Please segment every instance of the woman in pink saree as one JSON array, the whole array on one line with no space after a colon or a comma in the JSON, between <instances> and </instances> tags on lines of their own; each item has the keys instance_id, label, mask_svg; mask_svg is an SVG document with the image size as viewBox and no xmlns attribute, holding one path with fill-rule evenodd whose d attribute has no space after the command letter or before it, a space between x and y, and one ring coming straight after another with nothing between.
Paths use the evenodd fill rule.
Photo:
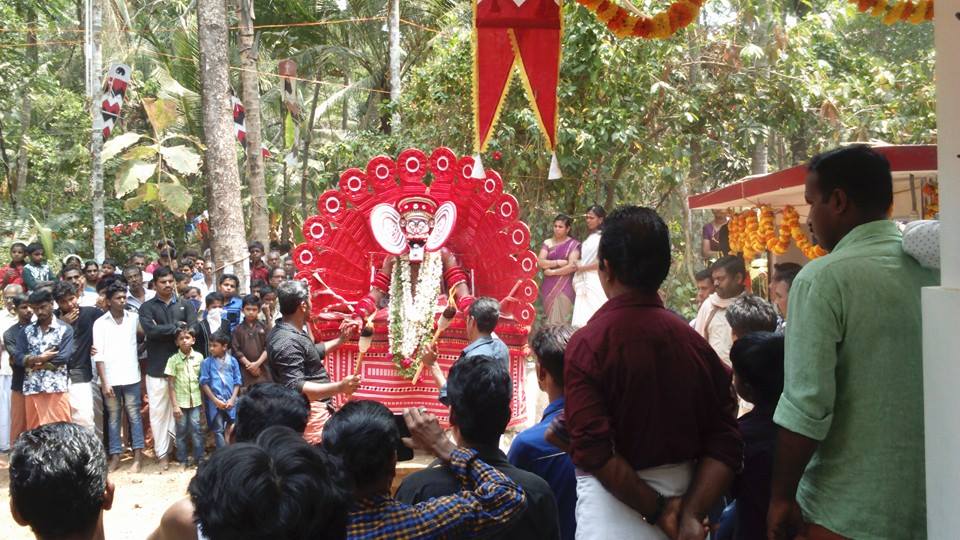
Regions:
<instances>
[{"instance_id":1,"label":"woman in pink saree","mask_svg":"<svg viewBox=\"0 0 960 540\"><path fill-rule=\"evenodd\" d=\"M553 222L553 237L545 241L540 250L538 261L544 275L540 289L541 299L548 324L569 324L573 312L575 293L573 286L573 275L576 270L575 262L578 256L580 243L569 235L573 220L568 216L560 213Z\"/></svg>"}]
</instances>

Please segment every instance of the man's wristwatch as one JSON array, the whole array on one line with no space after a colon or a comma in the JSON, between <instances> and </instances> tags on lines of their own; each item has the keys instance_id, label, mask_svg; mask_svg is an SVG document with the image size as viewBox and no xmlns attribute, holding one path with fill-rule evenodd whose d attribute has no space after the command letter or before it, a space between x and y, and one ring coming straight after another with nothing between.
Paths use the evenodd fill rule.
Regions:
<instances>
[{"instance_id":1,"label":"man's wristwatch","mask_svg":"<svg viewBox=\"0 0 960 540\"><path fill-rule=\"evenodd\" d=\"M644 520L649 524L655 526L661 517L666 505L666 499L661 493L657 492L656 507L655 511L648 516L643 516Z\"/></svg>"}]
</instances>

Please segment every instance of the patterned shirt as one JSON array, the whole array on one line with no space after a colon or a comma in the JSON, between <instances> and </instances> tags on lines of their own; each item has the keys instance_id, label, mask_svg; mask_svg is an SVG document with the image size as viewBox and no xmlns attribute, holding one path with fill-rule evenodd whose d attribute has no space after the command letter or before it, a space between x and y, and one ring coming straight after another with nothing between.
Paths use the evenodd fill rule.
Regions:
<instances>
[{"instance_id":1,"label":"patterned shirt","mask_svg":"<svg viewBox=\"0 0 960 540\"><path fill-rule=\"evenodd\" d=\"M73 330L69 325L54 317L44 332L36 321L25 327L18 337L15 361L18 366L24 366L25 356L37 356L52 348L58 348L58 353L54 358L39 368L26 367L22 394L29 395L44 393L60 393L68 391L69 381L67 364L73 353Z\"/></svg>"},{"instance_id":2,"label":"patterned shirt","mask_svg":"<svg viewBox=\"0 0 960 540\"><path fill-rule=\"evenodd\" d=\"M407 505L385 495L358 500L348 517L347 539L384 539L401 540L472 537L500 530L521 516L527 505L524 491L507 476L477 458L476 451L458 448L453 451L449 465L451 471L469 491L432 499L415 505Z\"/></svg>"},{"instance_id":3,"label":"patterned shirt","mask_svg":"<svg viewBox=\"0 0 960 540\"><path fill-rule=\"evenodd\" d=\"M165 368L165 375L174 379L174 392L177 405L181 408L192 408L202 405L202 396L199 383L201 366L204 357L198 352L193 350L188 357L179 350L170 357Z\"/></svg>"}]
</instances>

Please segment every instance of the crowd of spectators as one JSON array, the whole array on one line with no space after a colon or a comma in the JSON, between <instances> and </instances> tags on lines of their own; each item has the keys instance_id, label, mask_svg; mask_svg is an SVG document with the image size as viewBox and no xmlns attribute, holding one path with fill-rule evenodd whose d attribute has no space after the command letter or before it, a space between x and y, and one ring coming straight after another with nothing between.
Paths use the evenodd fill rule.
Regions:
<instances>
[{"instance_id":1,"label":"crowd of spectators","mask_svg":"<svg viewBox=\"0 0 960 540\"><path fill-rule=\"evenodd\" d=\"M78 304L86 271L44 288L54 277L28 246L14 260L29 256L30 296L15 283L3 289L12 320L4 336L14 368L10 404L19 403L10 466L13 517L41 538L103 538L103 515L115 500L103 440L113 457L125 442L112 420L140 380L136 355L143 355L155 455L161 460L169 451L168 431L176 431L178 459L188 464L186 435L198 434L195 419L203 407L218 448L200 464L186 498L170 506L151 539L355 538L682 539L722 538L755 539L925 538L920 288L937 282L937 274L906 253L900 231L886 216L892 200L892 178L885 158L859 145L811 159L805 187L814 239L831 253L804 265L775 264L768 301L752 293L746 265L737 255L723 256L696 277L701 307L691 322L665 307L658 293L672 264L669 230L655 210L628 205L606 216L597 239L597 277L607 299L580 329L561 321L540 325L529 337L538 383L550 402L539 422L514 438L507 454L500 449L515 391L495 328L500 317L497 300L478 297L466 314L468 343L447 374L437 366L433 350L424 361L450 414L449 434L432 414L413 408L396 414L379 402L351 399L337 411L329 398L357 390L359 376L331 382L322 359L357 330L345 323L336 339L316 344L303 324L310 309L309 292L298 280L258 284L259 297L238 297L239 280L227 273L211 292L212 277L200 270L205 307L185 300L192 285L164 264L127 266L122 276L99 276L95 288L102 313L87 316ZM436 461L394 485L398 464L412 447L430 453ZM110 428L102 435L86 399L100 387ZM281 266L260 265L263 248L251 245L251 268L270 281ZM141 450L135 408L127 408L132 448ZM271 292L277 296L272 310L263 308ZM168 245L164 262L178 260Z\"/></svg>"}]
</instances>

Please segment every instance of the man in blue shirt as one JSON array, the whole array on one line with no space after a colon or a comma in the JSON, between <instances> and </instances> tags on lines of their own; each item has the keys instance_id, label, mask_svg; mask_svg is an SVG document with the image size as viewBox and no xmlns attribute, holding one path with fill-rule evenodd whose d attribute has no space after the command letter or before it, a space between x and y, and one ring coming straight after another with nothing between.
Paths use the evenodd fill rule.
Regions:
<instances>
[{"instance_id":1,"label":"man in blue shirt","mask_svg":"<svg viewBox=\"0 0 960 540\"><path fill-rule=\"evenodd\" d=\"M500 317L500 306L498 301L489 297L479 297L470 306L467 311L465 325L466 336L470 343L463 350L458 359L475 356L487 356L500 361L505 369L509 370L509 350L505 343L493 334ZM440 390L439 400L447 405L446 378L436 361L438 354L435 343L421 358L424 368L429 371Z\"/></svg>"},{"instance_id":2,"label":"man in blue shirt","mask_svg":"<svg viewBox=\"0 0 960 540\"><path fill-rule=\"evenodd\" d=\"M537 376L540 389L547 393L550 403L546 408L541 422L517 435L508 451L508 460L517 467L534 473L546 480L554 493L559 511L561 540L574 540L576 528L575 509L577 502L575 468L569 455L545 440L545 434L552 421L561 414L564 408L563 386L564 350L574 331L573 326L552 324L540 328L530 336L530 346L537 360Z\"/></svg>"}]
</instances>

